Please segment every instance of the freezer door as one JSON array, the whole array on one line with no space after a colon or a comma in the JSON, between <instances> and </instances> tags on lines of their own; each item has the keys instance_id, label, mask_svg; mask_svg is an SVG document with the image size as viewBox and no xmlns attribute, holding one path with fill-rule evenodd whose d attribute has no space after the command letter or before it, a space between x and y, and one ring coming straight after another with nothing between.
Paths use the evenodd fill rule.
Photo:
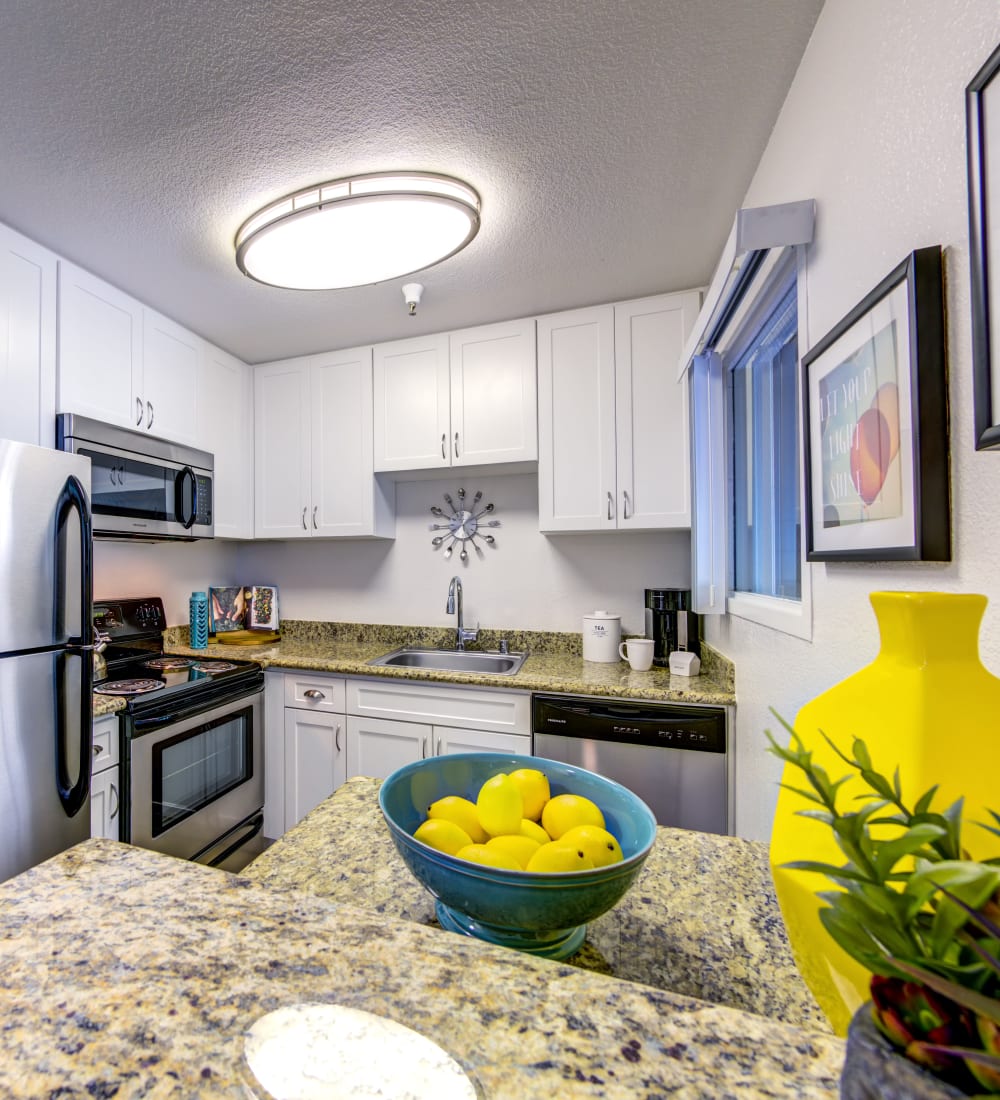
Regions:
<instances>
[{"instance_id":1,"label":"freezer door","mask_svg":"<svg viewBox=\"0 0 1000 1100\"><path fill-rule=\"evenodd\" d=\"M85 754L90 738L80 738L80 716L86 709L81 695L90 688L83 664L90 661L90 653L46 652L0 658L0 861L0 882L83 840L90 836L88 784L90 761ZM83 795L67 800L66 785Z\"/></svg>"},{"instance_id":2,"label":"freezer door","mask_svg":"<svg viewBox=\"0 0 1000 1100\"><path fill-rule=\"evenodd\" d=\"M0 439L0 609L0 655L64 644L69 639L86 639L89 632L89 615L83 615L81 594L90 581L80 574L91 553L80 546L81 529L89 532L89 514L82 525L78 507L67 508L67 494L74 478L83 492L84 509L90 482L90 462L79 456Z\"/></svg>"}]
</instances>

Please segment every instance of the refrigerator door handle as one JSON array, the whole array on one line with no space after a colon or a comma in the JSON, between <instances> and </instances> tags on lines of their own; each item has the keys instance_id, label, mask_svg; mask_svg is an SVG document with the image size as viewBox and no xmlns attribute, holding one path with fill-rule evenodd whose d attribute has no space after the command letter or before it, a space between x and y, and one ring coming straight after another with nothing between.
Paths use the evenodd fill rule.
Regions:
<instances>
[{"instance_id":1,"label":"refrigerator door handle","mask_svg":"<svg viewBox=\"0 0 1000 1100\"><path fill-rule=\"evenodd\" d=\"M65 483L56 508L56 527L57 555L70 512L76 512L79 520L80 560L80 637L69 639L64 660L57 661L56 712L55 728L57 768L57 790L66 815L74 818L84 805L89 795L92 747L93 634L92 607L92 532L89 506L85 489L75 476L70 476ZM69 657L79 659L81 667L79 725L79 772L74 783L70 776L67 748L65 676ZM63 606L63 569L56 569L56 607Z\"/></svg>"}]
</instances>

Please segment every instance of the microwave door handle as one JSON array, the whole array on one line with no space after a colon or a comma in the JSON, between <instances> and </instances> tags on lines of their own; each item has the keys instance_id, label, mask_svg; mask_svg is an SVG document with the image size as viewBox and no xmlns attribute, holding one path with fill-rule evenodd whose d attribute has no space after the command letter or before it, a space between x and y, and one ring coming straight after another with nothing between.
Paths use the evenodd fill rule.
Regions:
<instances>
[{"instance_id":1,"label":"microwave door handle","mask_svg":"<svg viewBox=\"0 0 1000 1100\"><path fill-rule=\"evenodd\" d=\"M76 511L79 519L80 559L80 637L69 639L65 653L56 657L56 719L55 724L57 775L57 790L67 817L74 817L84 805L89 794L92 747L93 629L92 612L92 531L86 492L76 476L70 476L65 483L57 505L55 536L57 544L56 561L61 562L60 552L65 546L63 538L69 513ZM70 658L80 660L79 735L78 774L75 783L70 779L67 747L67 704L65 687ZM64 563L56 568L56 606L61 607L66 594L64 590Z\"/></svg>"},{"instance_id":2,"label":"microwave door handle","mask_svg":"<svg viewBox=\"0 0 1000 1100\"><path fill-rule=\"evenodd\" d=\"M186 466L177 474L175 491L177 495L175 510L176 519L187 530L193 526L196 518L198 509L197 492L197 478L191 466ZM191 491L191 508L190 515L186 517L182 514L184 496L183 491L183 483L185 479L190 479Z\"/></svg>"}]
</instances>

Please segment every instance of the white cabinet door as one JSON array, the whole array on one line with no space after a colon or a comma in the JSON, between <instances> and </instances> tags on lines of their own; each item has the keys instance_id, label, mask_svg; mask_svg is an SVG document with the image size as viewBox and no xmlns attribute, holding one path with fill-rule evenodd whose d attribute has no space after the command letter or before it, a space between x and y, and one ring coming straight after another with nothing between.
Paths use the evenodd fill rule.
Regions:
<instances>
[{"instance_id":1,"label":"white cabinet door","mask_svg":"<svg viewBox=\"0 0 1000 1100\"><path fill-rule=\"evenodd\" d=\"M413 470L450 466L450 389L447 334L440 334L374 346L374 471Z\"/></svg>"},{"instance_id":2,"label":"white cabinet door","mask_svg":"<svg viewBox=\"0 0 1000 1100\"><path fill-rule=\"evenodd\" d=\"M198 436L197 402L199 377L202 367L204 348L201 339L164 316L144 307L142 311L143 337L141 399L146 412L142 428L154 435L185 444L196 445Z\"/></svg>"},{"instance_id":3,"label":"white cabinet door","mask_svg":"<svg viewBox=\"0 0 1000 1100\"><path fill-rule=\"evenodd\" d=\"M91 782L91 837L101 837L114 840L120 839L119 831L121 803L119 784L119 767L112 767L93 775Z\"/></svg>"},{"instance_id":4,"label":"white cabinet door","mask_svg":"<svg viewBox=\"0 0 1000 1100\"><path fill-rule=\"evenodd\" d=\"M345 780L344 715L285 709L285 828L289 829L332 793Z\"/></svg>"},{"instance_id":5,"label":"white cabinet door","mask_svg":"<svg viewBox=\"0 0 1000 1100\"><path fill-rule=\"evenodd\" d=\"M617 495L615 434L614 312L611 306L602 306L538 318L539 523L541 531L586 531L614 529L617 523Z\"/></svg>"},{"instance_id":6,"label":"white cabinet door","mask_svg":"<svg viewBox=\"0 0 1000 1100\"><path fill-rule=\"evenodd\" d=\"M56 256L0 224L0 395L0 438L50 447L54 445L56 322Z\"/></svg>"},{"instance_id":7,"label":"white cabinet door","mask_svg":"<svg viewBox=\"0 0 1000 1100\"><path fill-rule=\"evenodd\" d=\"M531 755L531 736L460 728L441 727L435 726L433 730L435 755L475 752L492 752Z\"/></svg>"},{"instance_id":8,"label":"white cabinet door","mask_svg":"<svg viewBox=\"0 0 1000 1100\"><path fill-rule=\"evenodd\" d=\"M700 308L698 292L654 297L615 305L615 353L618 505L618 526L623 529L690 528L690 471L687 379L677 382L677 364Z\"/></svg>"},{"instance_id":9,"label":"white cabinet door","mask_svg":"<svg viewBox=\"0 0 1000 1100\"><path fill-rule=\"evenodd\" d=\"M256 538L293 538L308 537L311 506L311 420L309 403L310 377L308 367L297 360L257 366L254 371L254 531Z\"/></svg>"},{"instance_id":10,"label":"white cabinet door","mask_svg":"<svg viewBox=\"0 0 1000 1100\"><path fill-rule=\"evenodd\" d=\"M373 459L373 435L372 348L363 347L316 357L311 367L311 420L312 426L310 534L322 536L394 536L394 487L375 482Z\"/></svg>"},{"instance_id":11,"label":"white cabinet door","mask_svg":"<svg viewBox=\"0 0 1000 1100\"><path fill-rule=\"evenodd\" d=\"M449 334L449 353L451 389L451 461L455 466L535 460L538 456L537 438L535 325L533 318L513 322L479 327Z\"/></svg>"},{"instance_id":12,"label":"white cabinet door","mask_svg":"<svg viewBox=\"0 0 1000 1100\"><path fill-rule=\"evenodd\" d=\"M78 413L139 431L145 429L146 411L141 395L142 309L138 302L79 268L60 259L58 266L58 370L57 411Z\"/></svg>"},{"instance_id":13,"label":"white cabinet door","mask_svg":"<svg viewBox=\"0 0 1000 1100\"><path fill-rule=\"evenodd\" d=\"M347 715L347 777L359 775L383 779L400 767L432 755L432 727L428 724Z\"/></svg>"},{"instance_id":14,"label":"white cabinet door","mask_svg":"<svg viewBox=\"0 0 1000 1100\"><path fill-rule=\"evenodd\" d=\"M205 344L198 384L196 446L214 455L214 527L216 537L238 539L253 538L253 373L246 364L217 348Z\"/></svg>"}]
</instances>

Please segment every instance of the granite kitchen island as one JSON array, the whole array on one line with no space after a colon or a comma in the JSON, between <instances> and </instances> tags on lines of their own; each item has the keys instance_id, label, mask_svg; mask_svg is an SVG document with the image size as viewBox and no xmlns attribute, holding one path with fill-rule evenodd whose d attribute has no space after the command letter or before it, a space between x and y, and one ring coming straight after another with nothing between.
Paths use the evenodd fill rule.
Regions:
<instances>
[{"instance_id":1,"label":"granite kitchen island","mask_svg":"<svg viewBox=\"0 0 1000 1100\"><path fill-rule=\"evenodd\" d=\"M823 1033L473 941L382 912L259 882L105 840L91 840L0 886L0 965L3 969L0 1095L23 1097L252 1097L244 1067L243 1036L255 1019L279 1007L304 1002L335 1003L380 1014L430 1036L460 1063L484 1098L664 1097L835 1097L843 1052L842 1041ZM295 843L291 836L283 844L291 860Z\"/></svg>"}]
</instances>

